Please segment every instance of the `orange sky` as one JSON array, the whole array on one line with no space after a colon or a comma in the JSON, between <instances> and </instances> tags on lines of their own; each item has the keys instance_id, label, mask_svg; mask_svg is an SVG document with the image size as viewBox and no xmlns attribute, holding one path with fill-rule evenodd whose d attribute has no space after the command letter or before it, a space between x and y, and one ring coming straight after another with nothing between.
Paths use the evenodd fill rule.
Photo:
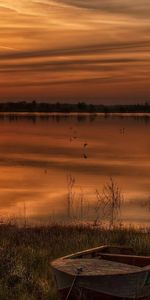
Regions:
<instances>
[{"instance_id":1,"label":"orange sky","mask_svg":"<svg viewBox=\"0 0 150 300\"><path fill-rule=\"evenodd\" d=\"M90 102L116 103L119 102L140 102L150 100L149 86L150 79L150 0L144 0L27 0L4 0L0 2L0 100L29 100L72 101L84 100Z\"/></svg>"}]
</instances>

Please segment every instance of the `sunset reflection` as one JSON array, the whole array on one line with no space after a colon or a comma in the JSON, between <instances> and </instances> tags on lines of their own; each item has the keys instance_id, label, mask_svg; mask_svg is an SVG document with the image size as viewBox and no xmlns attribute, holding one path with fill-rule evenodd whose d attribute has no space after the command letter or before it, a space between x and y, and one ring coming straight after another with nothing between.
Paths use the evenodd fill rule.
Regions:
<instances>
[{"instance_id":1,"label":"sunset reflection","mask_svg":"<svg viewBox=\"0 0 150 300\"><path fill-rule=\"evenodd\" d=\"M30 222L47 222L51 219L60 220L66 220L67 198L67 174L72 174L75 179L75 183L74 190L75 194L74 207L74 215L76 216L79 204L79 194L82 190L84 194L86 210L84 218L91 220L94 218L94 207L96 199L95 190L97 189L101 192L103 186L107 181L109 177L113 177L120 187L125 199L124 207L122 217L125 222L144 223L149 223L149 210L143 203L149 199L150 195L149 185L150 169L150 140L148 139L150 126L150 122L146 123L141 117L136 120L131 117L126 118L110 117L106 119L102 116L98 116L91 122L88 115L84 120L79 121L75 115L65 118L50 117L46 120L38 118L35 123L25 119L10 122L6 119L0 121L0 132L1 136L0 145L0 166L1 170L0 175L0 214L2 218L13 217L20 219L26 216ZM83 149L85 142L87 145L87 160L83 155ZM90 208L87 214L87 204ZM124 128L123 135L121 129Z\"/></svg>"}]
</instances>

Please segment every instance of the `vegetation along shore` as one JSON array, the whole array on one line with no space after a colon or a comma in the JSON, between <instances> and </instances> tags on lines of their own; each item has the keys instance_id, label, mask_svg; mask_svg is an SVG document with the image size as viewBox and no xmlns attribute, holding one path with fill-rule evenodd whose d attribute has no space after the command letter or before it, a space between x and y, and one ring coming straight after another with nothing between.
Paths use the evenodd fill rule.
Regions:
<instances>
[{"instance_id":1,"label":"vegetation along shore","mask_svg":"<svg viewBox=\"0 0 150 300\"><path fill-rule=\"evenodd\" d=\"M62 103L58 102L54 103L44 102L33 101L29 102L25 101L18 101L14 102L1 102L0 105L0 112L4 112L2 113L9 112L27 112L60 113L102 113L106 114L113 113L150 113L150 104L149 102L133 104L115 104L111 105L87 103L83 102L73 103Z\"/></svg>"},{"instance_id":2,"label":"vegetation along shore","mask_svg":"<svg viewBox=\"0 0 150 300\"><path fill-rule=\"evenodd\" d=\"M54 300L58 299L55 283L52 275L50 263L53 259L75 252L105 244L118 245L126 245L131 247L140 255L150 255L150 232L149 228L142 230L131 227L126 228L122 227L114 227L110 229L107 229L103 227L89 225L75 224L66 225L54 224L38 227L28 227L26 226L20 227L16 224L0 224L0 300L10 300Z\"/></svg>"}]
</instances>

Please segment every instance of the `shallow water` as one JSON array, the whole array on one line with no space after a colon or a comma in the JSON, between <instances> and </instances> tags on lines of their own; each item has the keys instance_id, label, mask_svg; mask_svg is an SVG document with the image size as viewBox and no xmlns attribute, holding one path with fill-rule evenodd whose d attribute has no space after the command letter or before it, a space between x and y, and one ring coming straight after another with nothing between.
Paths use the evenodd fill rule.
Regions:
<instances>
[{"instance_id":1,"label":"shallow water","mask_svg":"<svg viewBox=\"0 0 150 300\"><path fill-rule=\"evenodd\" d=\"M88 220L93 221L96 216L95 208L97 203L96 192L96 188L101 195L104 185L108 182L110 177L117 183L124 197L124 202L121 209L121 220L129 224L150 225L150 219L150 117L139 116L133 117L92 115L73 115L37 115L37 117L29 115L7 116L1 115L0 121L0 214L2 219L13 217L19 219L25 219L29 222L43 223L52 220L57 221L64 220L68 220L68 205L67 196L69 188L67 178L73 177L75 181L72 190L72 204L70 208L70 219L77 220Z\"/></svg>"}]
</instances>

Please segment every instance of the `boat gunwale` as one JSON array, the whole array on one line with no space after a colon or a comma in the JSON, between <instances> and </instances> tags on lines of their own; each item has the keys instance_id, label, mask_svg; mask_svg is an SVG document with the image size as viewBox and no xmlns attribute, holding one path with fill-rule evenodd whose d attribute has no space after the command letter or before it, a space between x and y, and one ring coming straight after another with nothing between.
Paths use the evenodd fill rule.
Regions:
<instances>
[{"instance_id":1,"label":"boat gunwale","mask_svg":"<svg viewBox=\"0 0 150 300\"><path fill-rule=\"evenodd\" d=\"M74 277L74 274L71 274L62 269L60 271L59 268L59 262L61 263L66 260L73 261L77 258L82 260L82 257L77 257L81 255L85 256L89 254L95 253L98 251L108 249L110 248L126 249L124 248L129 249L129 248L121 246L113 246L106 245L98 247L82 251L72 254L59 258L51 262L51 264L52 268L57 270L65 274L67 274ZM114 274L84 274L80 273L76 275L79 277L90 277L111 276L123 276L132 274L142 273L146 273L150 272L150 265L147 265L143 267L139 267L140 269L141 270L126 272L128 273L117 273L117 272ZM129 257L138 258L140 257L144 259L150 258L150 256L142 256L134 255L118 254L114 254L113 252L113 255L125 257ZM109 253L105 252L103 253L99 253L99 255L104 254L109 255ZM98 258L94 257L92 258L96 260L98 260ZM131 265L129 264L125 264L124 262L124 265ZM89 259L93 259L91 258L86 258ZM103 259L106 260L108 259Z\"/></svg>"}]
</instances>

